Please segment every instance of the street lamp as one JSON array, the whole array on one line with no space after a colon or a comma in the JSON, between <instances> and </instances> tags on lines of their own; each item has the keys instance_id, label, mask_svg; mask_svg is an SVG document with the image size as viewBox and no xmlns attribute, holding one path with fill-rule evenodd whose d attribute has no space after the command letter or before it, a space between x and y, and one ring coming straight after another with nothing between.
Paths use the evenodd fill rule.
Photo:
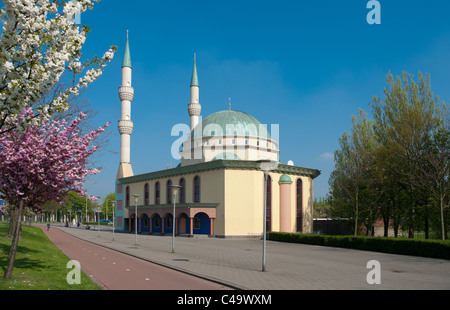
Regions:
<instances>
[{"instance_id":1,"label":"street lamp","mask_svg":"<svg viewBox=\"0 0 450 310\"><path fill-rule=\"evenodd\" d=\"M263 242L262 265L262 272L266 271L265 270L266 258L266 244L267 222L266 224L267 218L267 187L268 173L272 170L276 169L278 166L278 162L276 161L272 161L268 159L264 159L256 161L260 164L260 169L263 171L264 175L264 195L263 218Z\"/></svg>"},{"instance_id":2,"label":"street lamp","mask_svg":"<svg viewBox=\"0 0 450 310\"><path fill-rule=\"evenodd\" d=\"M133 194L132 196L134 197L135 203L135 245L139 244L137 242L137 223L138 219L137 208L138 199L140 195L138 194Z\"/></svg>"},{"instance_id":3,"label":"street lamp","mask_svg":"<svg viewBox=\"0 0 450 310\"><path fill-rule=\"evenodd\" d=\"M115 231L115 201L110 202L112 203L113 217L113 236L112 240L115 241L114 235Z\"/></svg>"},{"instance_id":4,"label":"street lamp","mask_svg":"<svg viewBox=\"0 0 450 310\"><path fill-rule=\"evenodd\" d=\"M108 220L108 208L107 208L109 200L110 199L106 198L106 202L105 206L106 210L106 220Z\"/></svg>"},{"instance_id":5,"label":"street lamp","mask_svg":"<svg viewBox=\"0 0 450 310\"><path fill-rule=\"evenodd\" d=\"M176 215L175 210L177 194L179 189L183 187L179 185L170 185L171 190L172 188L173 200L173 216L172 231L173 229L172 238L172 253L175 253L174 248L175 237L176 223Z\"/></svg>"}]
</instances>

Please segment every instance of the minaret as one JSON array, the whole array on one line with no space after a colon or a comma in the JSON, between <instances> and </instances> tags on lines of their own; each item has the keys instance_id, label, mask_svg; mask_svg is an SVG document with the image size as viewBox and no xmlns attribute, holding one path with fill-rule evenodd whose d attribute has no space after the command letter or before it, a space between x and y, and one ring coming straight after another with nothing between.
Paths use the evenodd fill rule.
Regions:
<instances>
[{"instance_id":1,"label":"minaret","mask_svg":"<svg viewBox=\"0 0 450 310\"><path fill-rule=\"evenodd\" d=\"M199 122L199 117L201 113L201 106L199 102L199 85L197 72L196 61L196 56L194 53L194 65L191 83L191 98L189 106L188 104L188 109L190 117L190 127L191 131L196 127Z\"/></svg>"},{"instance_id":2,"label":"minaret","mask_svg":"<svg viewBox=\"0 0 450 310\"><path fill-rule=\"evenodd\" d=\"M121 138L121 153L120 164L117 176L117 179L133 176L130 158L130 140L133 129L133 123L131 120L131 105L134 95L134 90L131 83L132 79L132 69L128 35L128 30L127 33L127 39L123 61L122 68L122 85L119 89L119 96L122 104L121 109L121 119L118 125L119 131Z\"/></svg>"}]
</instances>

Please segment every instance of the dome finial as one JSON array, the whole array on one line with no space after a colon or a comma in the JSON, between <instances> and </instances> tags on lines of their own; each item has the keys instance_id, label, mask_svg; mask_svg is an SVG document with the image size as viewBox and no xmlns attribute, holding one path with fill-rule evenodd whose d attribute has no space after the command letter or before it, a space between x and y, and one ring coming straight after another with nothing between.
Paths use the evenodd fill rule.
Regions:
<instances>
[{"instance_id":1,"label":"dome finial","mask_svg":"<svg viewBox=\"0 0 450 310\"><path fill-rule=\"evenodd\" d=\"M229 97L229 111L231 111L231 97Z\"/></svg>"}]
</instances>

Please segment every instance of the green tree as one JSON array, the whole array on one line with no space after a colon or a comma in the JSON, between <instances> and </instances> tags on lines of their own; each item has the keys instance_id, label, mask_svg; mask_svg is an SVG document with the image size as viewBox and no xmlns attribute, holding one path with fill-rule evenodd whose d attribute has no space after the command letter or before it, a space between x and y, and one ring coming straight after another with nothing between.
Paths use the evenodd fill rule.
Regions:
<instances>
[{"instance_id":1,"label":"green tree","mask_svg":"<svg viewBox=\"0 0 450 310\"><path fill-rule=\"evenodd\" d=\"M372 121L368 119L367 114L360 108L359 115L352 117L352 129L351 133L345 132L339 140L339 148L335 153L335 168L330 177L330 186L333 204L336 209L333 211L354 219L355 223L355 235L358 234L358 227L361 215L365 216L364 220L367 220L366 226L371 226L378 213L373 203L375 187L371 175L371 167L375 164L374 150L377 146L376 140L374 134Z\"/></svg>"},{"instance_id":2,"label":"green tree","mask_svg":"<svg viewBox=\"0 0 450 310\"><path fill-rule=\"evenodd\" d=\"M109 194L108 194L101 205L102 213L106 215L105 218L107 218L111 220L113 219L113 211L112 202L116 201L115 200L115 193L113 192Z\"/></svg>"},{"instance_id":3,"label":"green tree","mask_svg":"<svg viewBox=\"0 0 450 310\"><path fill-rule=\"evenodd\" d=\"M384 98L374 97L371 103L374 121L374 131L378 141L389 155L389 159L393 160L389 166L389 172L399 183L402 189L407 193L409 202L408 219L407 223L409 237L413 239L416 220L416 213L424 208L419 209L419 202L424 201L423 190L417 182L424 182L426 178L423 173L425 152L430 143L431 138L441 122L445 104L436 97L431 90L429 75L418 74L418 81L416 82L411 74L404 72L401 76L394 78L390 72L387 76L387 86L384 91ZM427 194L431 194L428 189Z\"/></svg>"},{"instance_id":4,"label":"green tree","mask_svg":"<svg viewBox=\"0 0 450 310\"><path fill-rule=\"evenodd\" d=\"M70 215L72 220L76 215L81 216L80 220L86 221L88 217L92 217L93 213L92 207L93 209L93 203L89 200L87 196L82 197L77 193L73 192L69 192L64 200L65 205L64 205L62 210L66 212L66 214Z\"/></svg>"}]
</instances>

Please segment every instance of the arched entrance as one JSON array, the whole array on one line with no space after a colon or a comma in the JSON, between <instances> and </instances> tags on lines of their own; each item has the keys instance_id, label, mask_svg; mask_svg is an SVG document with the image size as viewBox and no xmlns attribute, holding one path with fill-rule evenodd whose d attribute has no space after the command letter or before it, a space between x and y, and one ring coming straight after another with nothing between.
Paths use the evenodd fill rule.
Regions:
<instances>
[{"instance_id":1,"label":"arched entrance","mask_svg":"<svg viewBox=\"0 0 450 310\"><path fill-rule=\"evenodd\" d=\"M164 232L172 234L173 232L173 218L172 214L166 214L164 218Z\"/></svg>"},{"instance_id":2,"label":"arched entrance","mask_svg":"<svg viewBox=\"0 0 450 310\"><path fill-rule=\"evenodd\" d=\"M206 235L211 235L211 222L210 217L206 214L202 212L201 212L199 213L198 213L194 216L192 226L193 224L193 229L192 229L194 236L195 234Z\"/></svg>"},{"instance_id":3,"label":"arched entrance","mask_svg":"<svg viewBox=\"0 0 450 310\"><path fill-rule=\"evenodd\" d=\"M189 217L184 213L180 215L178 219L177 234L186 234L190 232L190 224Z\"/></svg>"},{"instance_id":4,"label":"arched entrance","mask_svg":"<svg viewBox=\"0 0 450 310\"><path fill-rule=\"evenodd\" d=\"M150 232L150 219L147 214L143 214L139 221L140 227L140 232Z\"/></svg>"},{"instance_id":5,"label":"arched entrance","mask_svg":"<svg viewBox=\"0 0 450 310\"><path fill-rule=\"evenodd\" d=\"M152 219L152 232L155 233L161 233L162 231L162 219L160 215L159 214L155 214Z\"/></svg>"},{"instance_id":6,"label":"arched entrance","mask_svg":"<svg viewBox=\"0 0 450 310\"><path fill-rule=\"evenodd\" d=\"M129 218L129 232L134 232L136 227L136 218L135 214L131 214ZM139 226L138 229L139 231ZM139 225L139 222L138 223Z\"/></svg>"}]
</instances>

